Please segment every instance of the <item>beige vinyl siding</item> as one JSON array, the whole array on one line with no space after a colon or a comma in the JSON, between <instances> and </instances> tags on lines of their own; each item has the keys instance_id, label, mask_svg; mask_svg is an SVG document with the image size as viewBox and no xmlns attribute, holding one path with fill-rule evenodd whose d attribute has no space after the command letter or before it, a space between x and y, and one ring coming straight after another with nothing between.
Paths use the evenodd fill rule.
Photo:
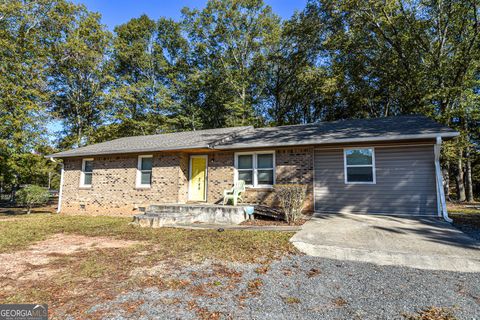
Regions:
<instances>
[{"instance_id":1,"label":"beige vinyl siding","mask_svg":"<svg viewBox=\"0 0 480 320\"><path fill-rule=\"evenodd\" d=\"M314 184L315 190L315 212L331 212L382 214L409 215L436 215L436 194L433 145L423 145L421 146L374 146L375 152L376 184L345 184L344 177L344 167L343 148L333 149L315 149L314 160L315 180Z\"/></svg>"}]
</instances>

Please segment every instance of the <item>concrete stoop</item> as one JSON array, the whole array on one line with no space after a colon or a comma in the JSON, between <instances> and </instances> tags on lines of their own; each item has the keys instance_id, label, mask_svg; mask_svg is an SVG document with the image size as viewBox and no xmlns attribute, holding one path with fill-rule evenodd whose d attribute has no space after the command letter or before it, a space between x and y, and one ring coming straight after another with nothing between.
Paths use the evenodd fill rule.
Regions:
<instances>
[{"instance_id":1,"label":"concrete stoop","mask_svg":"<svg viewBox=\"0 0 480 320\"><path fill-rule=\"evenodd\" d=\"M165 226L174 225L198 223L215 224L238 224L246 220L246 216L244 206L203 205L201 204L166 204L164 205L150 205L146 210L145 214L135 215L133 223L143 227L152 227L156 228Z\"/></svg>"}]
</instances>

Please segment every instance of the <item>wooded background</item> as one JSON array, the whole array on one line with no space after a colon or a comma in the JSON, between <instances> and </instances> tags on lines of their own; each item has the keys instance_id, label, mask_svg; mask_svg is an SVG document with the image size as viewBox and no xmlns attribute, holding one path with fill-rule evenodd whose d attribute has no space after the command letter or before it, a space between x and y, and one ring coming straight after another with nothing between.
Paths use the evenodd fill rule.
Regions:
<instances>
[{"instance_id":1,"label":"wooded background","mask_svg":"<svg viewBox=\"0 0 480 320\"><path fill-rule=\"evenodd\" d=\"M309 1L306 7L287 20L282 20L260 0L210 0L202 10L184 9L178 22L168 18L153 20L144 15L117 26L112 33L101 22L101 16L79 5L63 0L0 0L0 193L27 183L58 188L58 166L42 157L51 152L127 136L244 125L271 126L353 118L369 118L412 113L424 114L461 132L461 138L446 144L442 156L442 165L449 187L447 193L452 199L472 201L480 191L479 124L480 120L479 85L480 46L479 35L480 0L447 1L383 0L331 0ZM48 136L47 125L52 119L62 122L62 131L55 137Z\"/></svg>"}]
</instances>

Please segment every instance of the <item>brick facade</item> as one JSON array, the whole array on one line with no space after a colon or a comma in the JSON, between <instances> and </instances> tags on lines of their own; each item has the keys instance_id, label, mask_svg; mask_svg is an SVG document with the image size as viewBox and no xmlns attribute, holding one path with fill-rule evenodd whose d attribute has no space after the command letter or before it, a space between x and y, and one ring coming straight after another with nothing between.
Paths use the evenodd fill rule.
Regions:
<instances>
[{"instance_id":1,"label":"brick facade","mask_svg":"<svg viewBox=\"0 0 480 320\"><path fill-rule=\"evenodd\" d=\"M90 188L80 188L80 181L82 158L64 159L64 177L62 207L62 213L114 214L129 215L138 213L137 207L150 204L173 203L184 203L188 201L188 187L189 153L162 152L153 154L152 185L147 189L136 189L136 179L138 155L115 155L94 157L92 185ZM281 148L275 149L276 175L276 184L294 183L308 184L308 197L305 208L308 212L313 210L313 147L299 147L297 148ZM234 152L221 152L217 151L208 153L208 160L207 203L221 203L223 195L223 190L233 186L234 174ZM273 189L248 189L244 197L246 203L260 203L268 205L277 205Z\"/></svg>"}]
</instances>

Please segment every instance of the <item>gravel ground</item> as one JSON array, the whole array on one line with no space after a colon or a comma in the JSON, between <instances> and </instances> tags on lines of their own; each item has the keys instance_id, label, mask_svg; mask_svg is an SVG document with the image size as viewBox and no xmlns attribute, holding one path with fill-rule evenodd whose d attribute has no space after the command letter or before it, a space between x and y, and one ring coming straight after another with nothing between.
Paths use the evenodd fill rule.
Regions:
<instances>
[{"instance_id":1,"label":"gravel ground","mask_svg":"<svg viewBox=\"0 0 480 320\"><path fill-rule=\"evenodd\" d=\"M260 265L246 264L234 264L222 265L208 262L162 273L157 276L176 285L172 289L160 290L154 287L135 291L119 296L113 301L97 305L91 308L87 313L101 315L106 319L217 319L318 319L404 319L404 314L414 314L423 308L434 306L448 308L459 319L480 319L480 276L474 273L459 273L423 270L326 259L298 255L284 258L269 265L268 269Z\"/></svg>"}]
</instances>

